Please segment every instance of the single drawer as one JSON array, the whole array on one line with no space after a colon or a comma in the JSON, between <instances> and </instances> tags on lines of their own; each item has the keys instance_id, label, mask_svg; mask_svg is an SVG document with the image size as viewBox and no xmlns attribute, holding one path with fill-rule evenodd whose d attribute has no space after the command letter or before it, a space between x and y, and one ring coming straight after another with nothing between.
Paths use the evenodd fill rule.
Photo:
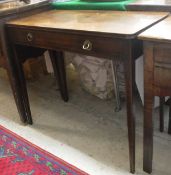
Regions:
<instances>
[{"instance_id":1,"label":"single drawer","mask_svg":"<svg viewBox=\"0 0 171 175\"><path fill-rule=\"evenodd\" d=\"M169 63L167 63L155 62L154 71L154 84L155 86L160 87L171 88L171 64Z\"/></svg>"},{"instance_id":2,"label":"single drawer","mask_svg":"<svg viewBox=\"0 0 171 175\"><path fill-rule=\"evenodd\" d=\"M154 56L155 60L154 60L155 62L159 62L167 64L167 63L171 64L171 47L166 46L168 45L161 44L163 45L158 45L155 47L154 48Z\"/></svg>"},{"instance_id":3,"label":"single drawer","mask_svg":"<svg viewBox=\"0 0 171 175\"><path fill-rule=\"evenodd\" d=\"M105 57L110 57L110 58L116 55L117 54L119 55L123 53L126 45L123 39L118 39L107 36L108 37L98 37L94 35L83 32L70 32L58 30L50 31L43 30L39 31L38 29L31 29L21 28L9 27L8 29L8 33L12 42L17 44L28 45L43 48L58 50L75 52L84 54Z\"/></svg>"},{"instance_id":4,"label":"single drawer","mask_svg":"<svg viewBox=\"0 0 171 175\"><path fill-rule=\"evenodd\" d=\"M166 88L171 88L171 46L169 46L166 44L156 44L154 48L154 82L155 86Z\"/></svg>"}]
</instances>

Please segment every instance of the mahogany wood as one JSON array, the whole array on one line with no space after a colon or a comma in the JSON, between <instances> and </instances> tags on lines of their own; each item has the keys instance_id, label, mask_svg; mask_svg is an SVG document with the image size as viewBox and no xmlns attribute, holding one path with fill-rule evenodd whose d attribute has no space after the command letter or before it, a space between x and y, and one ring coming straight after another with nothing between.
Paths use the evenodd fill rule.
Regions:
<instances>
[{"instance_id":1,"label":"mahogany wood","mask_svg":"<svg viewBox=\"0 0 171 175\"><path fill-rule=\"evenodd\" d=\"M168 134L171 134L171 99L170 101L169 108L170 106L169 111L169 119L168 130Z\"/></svg>"},{"instance_id":2,"label":"mahogany wood","mask_svg":"<svg viewBox=\"0 0 171 175\"><path fill-rule=\"evenodd\" d=\"M171 50L171 17L169 17L154 26L139 35L140 39L144 40L144 91L145 95L144 96L145 100L144 105L144 159L143 163L144 171L150 173L152 172L153 138L153 126L152 107L154 96L160 96L162 99L161 103L163 104L163 98L166 96L171 96ZM161 118L161 124L160 129L163 130L163 108L160 112Z\"/></svg>"},{"instance_id":3,"label":"mahogany wood","mask_svg":"<svg viewBox=\"0 0 171 175\"><path fill-rule=\"evenodd\" d=\"M159 114L160 118L160 119L159 122L160 120L159 124L160 132L163 132L164 130L164 108L165 98L164 97L160 97L160 110L159 108L160 112L160 116Z\"/></svg>"},{"instance_id":4,"label":"mahogany wood","mask_svg":"<svg viewBox=\"0 0 171 175\"><path fill-rule=\"evenodd\" d=\"M51 54L59 57L52 57L53 63L57 68L58 72L65 79L61 79L61 86L63 86L63 91L66 92L66 82L64 68L60 73L59 65L63 65L62 51L78 52L83 54L104 57L111 59L117 58L124 62L126 86L127 108L128 133L129 143L130 167L130 172L135 173L135 118L133 112L133 85L135 81L134 71L135 69L135 59L142 54L142 42L136 39L137 35L154 24L167 17L168 13L124 12L110 11L87 11L51 10L39 14L12 21L7 23L6 27L10 40L10 46L13 47L17 44L18 45L32 46L57 51L57 53L52 52ZM15 60L12 56L9 58L16 61L16 66L20 60L16 57ZM16 75L21 82L25 83L20 75ZM24 104L28 110L29 105L25 99ZM67 93L61 95L67 100L68 98ZM26 100L26 93L24 93L25 89L21 92ZM16 67L20 69L22 67ZM22 72L18 70L21 74Z\"/></svg>"},{"instance_id":5,"label":"mahogany wood","mask_svg":"<svg viewBox=\"0 0 171 175\"><path fill-rule=\"evenodd\" d=\"M50 57L54 71L55 76L58 82L60 91L61 92L61 96L66 103L69 100L67 86L66 80L66 76L65 65L63 52L59 52L50 50L49 49Z\"/></svg>"}]
</instances>

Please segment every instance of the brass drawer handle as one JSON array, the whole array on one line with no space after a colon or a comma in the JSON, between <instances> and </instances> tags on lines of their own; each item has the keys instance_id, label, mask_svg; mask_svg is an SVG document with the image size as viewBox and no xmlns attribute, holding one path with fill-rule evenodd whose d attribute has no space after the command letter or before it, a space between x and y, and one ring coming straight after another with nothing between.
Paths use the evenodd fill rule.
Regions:
<instances>
[{"instance_id":1,"label":"brass drawer handle","mask_svg":"<svg viewBox=\"0 0 171 175\"><path fill-rule=\"evenodd\" d=\"M28 33L27 35L27 39L29 42L33 41L33 37L32 33Z\"/></svg>"},{"instance_id":2,"label":"brass drawer handle","mask_svg":"<svg viewBox=\"0 0 171 175\"><path fill-rule=\"evenodd\" d=\"M86 50L91 51L92 49L92 44L89 40L85 40L82 47L85 51Z\"/></svg>"}]
</instances>

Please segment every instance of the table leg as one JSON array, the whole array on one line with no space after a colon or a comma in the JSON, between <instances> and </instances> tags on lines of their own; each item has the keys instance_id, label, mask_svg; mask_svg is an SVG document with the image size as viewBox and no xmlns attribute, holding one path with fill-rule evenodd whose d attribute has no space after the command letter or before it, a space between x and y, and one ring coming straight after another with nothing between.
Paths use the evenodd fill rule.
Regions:
<instances>
[{"instance_id":1,"label":"table leg","mask_svg":"<svg viewBox=\"0 0 171 175\"><path fill-rule=\"evenodd\" d=\"M15 56L10 43L9 44L9 39L7 39L8 37L6 35L5 30L1 31L3 32L2 38L1 38L3 42L1 43L3 43L2 47L4 52L3 53L6 60L6 68L10 83L13 93L16 104L20 117L20 118L23 123L27 123L27 118L25 114L25 108L24 108L22 96L21 89L19 81L19 77L18 75L16 66L15 61Z\"/></svg>"},{"instance_id":2,"label":"table leg","mask_svg":"<svg viewBox=\"0 0 171 175\"><path fill-rule=\"evenodd\" d=\"M128 132L129 148L130 166L130 172L133 173L135 172L135 118L133 112L133 82L134 84L133 75L133 65L136 65L134 64L132 58L133 60L131 53L125 58L124 65L125 74L126 90L126 94L127 112L127 118Z\"/></svg>"},{"instance_id":3,"label":"table leg","mask_svg":"<svg viewBox=\"0 0 171 175\"><path fill-rule=\"evenodd\" d=\"M164 128L164 109L165 97L160 97L160 110L159 108L160 112L160 121L159 119L160 123L159 125L160 129L160 132L163 132Z\"/></svg>"},{"instance_id":4,"label":"table leg","mask_svg":"<svg viewBox=\"0 0 171 175\"><path fill-rule=\"evenodd\" d=\"M148 45L144 45L144 132L143 151L143 170L148 173L151 173L152 171L152 167L153 149L153 116L152 118L154 100L153 87L153 83L152 85L153 79L153 75L154 69L153 64L154 66L153 59L153 46L150 44L146 44Z\"/></svg>"},{"instance_id":5,"label":"table leg","mask_svg":"<svg viewBox=\"0 0 171 175\"><path fill-rule=\"evenodd\" d=\"M170 99L169 110L169 119L168 130L168 134L171 134L171 101Z\"/></svg>"},{"instance_id":6,"label":"table leg","mask_svg":"<svg viewBox=\"0 0 171 175\"><path fill-rule=\"evenodd\" d=\"M27 118L25 114L25 108L24 108L22 96L21 91L19 85L18 74L17 76L15 72L17 71L12 71L12 68L9 68L7 65L8 69L7 67L7 72L9 79L11 87L14 97L18 111L20 116L20 120L24 123L27 123Z\"/></svg>"},{"instance_id":7,"label":"table leg","mask_svg":"<svg viewBox=\"0 0 171 175\"><path fill-rule=\"evenodd\" d=\"M143 168L145 172L150 173L152 172L152 165L153 149L153 123L152 118L153 102L154 98L153 95L148 92L145 94L144 105L144 144L144 153L143 164Z\"/></svg>"},{"instance_id":8,"label":"table leg","mask_svg":"<svg viewBox=\"0 0 171 175\"><path fill-rule=\"evenodd\" d=\"M115 112L119 112L121 109L120 95L119 92L119 84L117 74L117 62L116 62L113 60L111 60L111 64L112 72L113 82L115 95L116 103Z\"/></svg>"},{"instance_id":9,"label":"table leg","mask_svg":"<svg viewBox=\"0 0 171 175\"><path fill-rule=\"evenodd\" d=\"M19 82L18 80L18 85L20 88L20 92L22 97L23 105L25 110L25 114L27 119L27 123L30 124L34 123L32 122L32 118L31 114L29 101L28 96L26 84L26 82L23 70L22 64L18 55L17 56L17 52L15 46L13 46L14 57L15 63L17 69L16 70L16 74L18 74Z\"/></svg>"},{"instance_id":10,"label":"table leg","mask_svg":"<svg viewBox=\"0 0 171 175\"><path fill-rule=\"evenodd\" d=\"M58 82L61 95L62 99L66 102L67 102L69 98L68 95L67 85L66 78L65 64L64 59L63 52L61 52L49 50L49 53L52 64L54 71L55 76Z\"/></svg>"}]
</instances>

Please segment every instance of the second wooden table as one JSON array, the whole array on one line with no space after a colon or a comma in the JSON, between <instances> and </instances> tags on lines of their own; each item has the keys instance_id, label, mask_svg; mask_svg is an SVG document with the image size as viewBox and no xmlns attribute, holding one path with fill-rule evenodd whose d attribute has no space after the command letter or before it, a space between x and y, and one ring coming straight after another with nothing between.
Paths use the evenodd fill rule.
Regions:
<instances>
[{"instance_id":1,"label":"second wooden table","mask_svg":"<svg viewBox=\"0 0 171 175\"><path fill-rule=\"evenodd\" d=\"M144 167L144 171L151 173L152 171L153 145L153 119L152 115L154 99L154 96L161 96L159 97L171 96L171 17L168 18L157 24L146 31L139 36L140 39L144 40L144 164L143 162Z\"/></svg>"}]
</instances>

